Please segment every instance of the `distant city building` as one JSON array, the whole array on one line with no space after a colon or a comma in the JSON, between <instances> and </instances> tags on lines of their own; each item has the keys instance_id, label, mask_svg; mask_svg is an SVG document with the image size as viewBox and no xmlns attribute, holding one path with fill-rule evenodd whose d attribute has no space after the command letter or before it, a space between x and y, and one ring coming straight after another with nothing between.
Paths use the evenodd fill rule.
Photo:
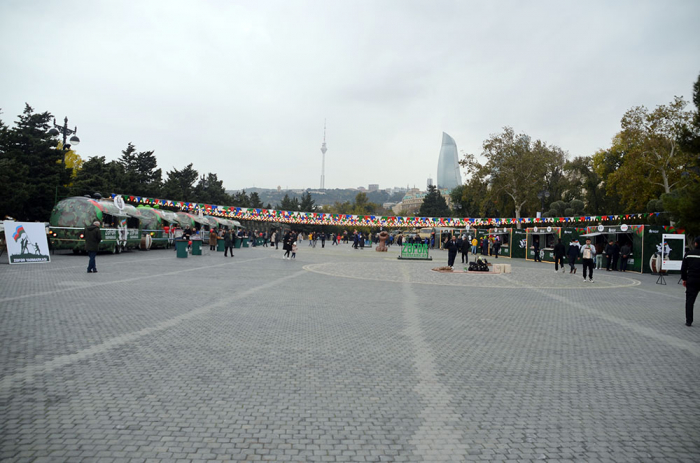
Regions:
<instances>
[{"instance_id":1,"label":"distant city building","mask_svg":"<svg viewBox=\"0 0 700 463\"><path fill-rule=\"evenodd\" d=\"M427 184L426 188L430 188L429 187L434 185L433 180L432 178L428 178L427 180Z\"/></svg>"},{"instance_id":2,"label":"distant city building","mask_svg":"<svg viewBox=\"0 0 700 463\"><path fill-rule=\"evenodd\" d=\"M368 189L370 192L374 191L378 191L379 189L379 184L370 184L368 185Z\"/></svg>"},{"instance_id":3,"label":"distant city building","mask_svg":"<svg viewBox=\"0 0 700 463\"><path fill-rule=\"evenodd\" d=\"M427 195L427 191L421 191L415 188L408 191L400 202L393 206L392 209L395 214L399 214L403 211L406 215L414 215L418 213L426 195ZM449 194L450 190L442 188L437 191L445 198L448 207L452 208L452 202Z\"/></svg>"},{"instance_id":4,"label":"distant city building","mask_svg":"<svg viewBox=\"0 0 700 463\"><path fill-rule=\"evenodd\" d=\"M462 185L461 175L459 170L457 146L453 138L443 132L442 144L439 156L437 176L437 185L439 189L446 189L451 190L456 187Z\"/></svg>"},{"instance_id":5,"label":"distant city building","mask_svg":"<svg viewBox=\"0 0 700 463\"><path fill-rule=\"evenodd\" d=\"M363 192L367 191L367 189L365 187L361 186L360 186L356 188L358 189L356 190Z\"/></svg>"}]
</instances>

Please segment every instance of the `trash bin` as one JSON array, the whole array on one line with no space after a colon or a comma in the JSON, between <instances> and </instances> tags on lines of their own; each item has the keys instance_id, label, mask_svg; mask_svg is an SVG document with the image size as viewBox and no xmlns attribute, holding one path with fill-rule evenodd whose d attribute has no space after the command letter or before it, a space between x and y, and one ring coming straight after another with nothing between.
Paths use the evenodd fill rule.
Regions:
<instances>
[{"instance_id":1,"label":"trash bin","mask_svg":"<svg viewBox=\"0 0 700 463\"><path fill-rule=\"evenodd\" d=\"M238 249L241 248L242 243L242 239L238 237L235 237L234 246L234 248Z\"/></svg>"},{"instance_id":2,"label":"trash bin","mask_svg":"<svg viewBox=\"0 0 700 463\"><path fill-rule=\"evenodd\" d=\"M188 254L187 250L188 242L185 240L178 240L180 239L176 240L175 239L176 253L177 258L187 258Z\"/></svg>"},{"instance_id":3,"label":"trash bin","mask_svg":"<svg viewBox=\"0 0 700 463\"><path fill-rule=\"evenodd\" d=\"M202 250L201 246L202 244L202 240L192 240L192 255L202 255Z\"/></svg>"},{"instance_id":4,"label":"trash bin","mask_svg":"<svg viewBox=\"0 0 700 463\"><path fill-rule=\"evenodd\" d=\"M246 247L245 248L249 247L249 239L248 237L244 237L243 239L242 237L242 247Z\"/></svg>"},{"instance_id":5,"label":"trash bin","mask_svg":"<svg viewBox=\"0 0 700 463\"><path fill-rule=\"evenodd\" d=\"M219 238L217 241L217 246L216 251L219 252L224 252L225 250L225 241L223 238Z\"/></svg>"}]
</instances>

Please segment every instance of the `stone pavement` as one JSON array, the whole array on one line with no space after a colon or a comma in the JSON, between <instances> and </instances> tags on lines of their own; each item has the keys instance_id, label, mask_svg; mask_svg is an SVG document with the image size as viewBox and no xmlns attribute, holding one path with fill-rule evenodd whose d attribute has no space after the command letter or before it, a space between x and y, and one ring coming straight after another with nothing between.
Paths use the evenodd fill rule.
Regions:
<instances>
[{"instance_id":1,"label":"stone pavement","mask_svg":"<svg viewBox=\"0 0 700 463\"><path fill-rule=\"evenodd\" d=\"M438 252L433 263L398 261L396 247L388 253L354 250L347 245L310 248L302 241L296 261L281 260L282 251L265 248L239 249L233 259L214 252L179 260L168 250L97 256L98 274L86 274L87 256L55 255L51 264L0 267L0 461L196 462L201 461L305 461L338 462L393 461L574 461L597 462L656 461L700 462L700 326L684 327L684 293L675 276L667 278L668 286L655 286L656 276L597 272L594 284L584 283L580 275L556 274L552 265L504 259L514 267L511 275L438 274L429 269L444 265L447 256Z\"/></svg>"}]
</instances>

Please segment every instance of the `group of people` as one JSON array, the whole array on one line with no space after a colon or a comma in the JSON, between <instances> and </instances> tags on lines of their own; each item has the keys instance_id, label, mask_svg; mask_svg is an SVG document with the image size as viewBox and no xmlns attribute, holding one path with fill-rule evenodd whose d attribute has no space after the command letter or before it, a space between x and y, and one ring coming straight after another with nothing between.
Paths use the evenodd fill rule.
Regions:
<instances>
[{"instance_id":1,"label":"group of people","mask_svg":"<svg viewBox=\"0 0 700 463\"><path fill-rule=\"evenodd\" d=\"M453 268L458 253L461 253L461 261L463 264L469 262L469 253L477 254L480 249L482 255L489 255L489 250L491 250L491 254L494 258L498 258L501 244L500 239L495 238L489 249L489 240L484 238L478 239L464 234L458 237L455 233L447 237L442 247L448 251L448 267Z\"/></svg>"}]
</instances>

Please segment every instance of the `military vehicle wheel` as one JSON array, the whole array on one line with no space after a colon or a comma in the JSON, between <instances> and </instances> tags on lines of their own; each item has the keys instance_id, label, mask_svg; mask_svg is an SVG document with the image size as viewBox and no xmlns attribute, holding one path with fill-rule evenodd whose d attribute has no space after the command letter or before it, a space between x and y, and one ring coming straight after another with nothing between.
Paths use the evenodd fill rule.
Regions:
<instances>
[{"instance_id":1,"label":"military vehicle wheel","mask_svg":"<svg viewBox=\"0 0 700 463\"><path fill-rule=\"evenodd\" d=\"M76 248L73 248L72 250L73 254L77 255L78 254L80 253L80 250Z\"/></svg>"}]
</instances>

